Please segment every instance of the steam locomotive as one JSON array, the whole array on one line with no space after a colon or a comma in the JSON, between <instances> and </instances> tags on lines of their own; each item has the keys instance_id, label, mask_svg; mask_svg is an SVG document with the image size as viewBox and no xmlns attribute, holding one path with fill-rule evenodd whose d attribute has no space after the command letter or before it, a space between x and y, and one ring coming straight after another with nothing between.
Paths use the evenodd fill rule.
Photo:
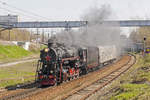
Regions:
<instances>
[{"instance_id":1,"label":"steam locomotive","mask_svg":"<svg viewBox=\"0 0 150 100\"><path fill-rule=\"evenodd\" d=\"M40 61L39 59L36 73L37 72L36 80L43 86L52 85L52 86L58 84L63 83L61 82L66 81L79 77L79 76L87 74L89 71L93 70L98 69L106 64L114 61L117 57L117 50L115 46L109 46L101 47L103 46L95 47L81 47L83 48L76 46L67 47L63 44L58 43L55 41L50 41L49 39L47 46L48 44L48 48L41 50L40 57Z\"/></svg>"}]
</instances>

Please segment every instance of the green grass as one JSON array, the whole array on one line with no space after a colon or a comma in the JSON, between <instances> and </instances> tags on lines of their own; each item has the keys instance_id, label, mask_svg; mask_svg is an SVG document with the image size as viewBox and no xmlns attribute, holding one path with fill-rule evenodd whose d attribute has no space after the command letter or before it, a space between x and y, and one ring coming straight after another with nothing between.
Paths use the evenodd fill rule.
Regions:
<instances>
[{"instance_id":1,"label":"green grass","mask_svg":"<svg viewBox=\"0 0 150 100\"><path fill-rule=\"evenodd\" d=\"M39 47L38 47L35 45L31 45L30 47L30 51L28 51L22 48L22 47L17 46L13 45L15 46L5 45L0 45L0 63L5 63L19 60L20 59L27 57L31 57L30 58L34 56L35 57L39 57L40 51L42 49L46 47L42 45Z\"/></svg>"},{"instance_id":2,"label":"green grass","mask_svg":"<svg viewBox=\"0 0 150 100\"><path fill-rule=\"evenodd\" d=\"M0 68L0 87L6 87L11 85L15 85L21 83L23 83L29 81L34 80L35 77L31 77L29 76L34 76L35 74L36 66L36 62L31 62L33 63L29 62L31 63L26 63L14 65L9 67L4 67ZM11 46L5 45L7 46L1 45L0 46L0 62L10 62L18 60L26 57L39 56L39 52L40 50L35 48L35 50L33 51L28 51L18 46ZM45 47L41 47L40 49L44 48ZM34 67L33 65L34 63Z\"/></svg>"},{"instance_id":3,"label":"green grass","mask_svg":"<svg viewBox=\"0 0 150 100\"><path fill-rule=\"evenodd\" d=\"M18 46L11 46L5 45L7 46L3 45L0 45L0 60L3 61L7 59L11 59L20 58L31 55L33 53L31 52L26 50Z\"/></svg>"},{"instance_id":4,"label":"green grass","mask_svg":"<svg viewBox=\"0 0 150 100\"><path fill-rule=\"evenodd\" d=\"M36 62L27 62L29 63L18 64L10 67L6 67L0 68L0 87L4 87L14 85L21 83L23 83L34 80L35 79L34 75L35 77L36 66Z\"/></svg>"},{"instance_id":5,"label":"green grass","mask_svg":"<svg viewBox=\"0 0 150 100\"><path fill-rule=\"evenodd\" d=\"M111 98L111 100L125 100L136 99L139 95L143 94L145 90L149 88L149 86L145 84L133 84L127 83L129 84L125 84L121 85L120 90L120 92L118 93L119 94Z\"/></svg>"},{"instance_id":6,"label":"green grass","mask_svg":"<svg viewBox=\"0 0 150 100\"><path fill-rule=\"evenodd\" d=\"M150 98L150 55L146 55L145 57L140 56L142 55L137 55L137 62L125 75L121 76L119 80L115 82L116 83L111 86L114 87L118 87L119 85L119 90L116 91L110 94L111 95L110 99L113 100L150 100L146 98Z\"/></svg>"}]
</instances>

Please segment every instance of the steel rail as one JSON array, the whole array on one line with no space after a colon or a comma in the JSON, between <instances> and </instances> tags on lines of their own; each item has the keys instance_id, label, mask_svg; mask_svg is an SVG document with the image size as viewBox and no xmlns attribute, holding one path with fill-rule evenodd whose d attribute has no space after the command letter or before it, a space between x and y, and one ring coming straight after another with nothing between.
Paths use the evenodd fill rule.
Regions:
<instances>
[{"instance_id":1,"label":"steel rail","mask_svg":"<svg viewBox=\"0 0 150 100\"><path fill-rule=\"evenodd\" d=\"M40 93L44 91L47 91L52 88L56 87L56 86L45 88L37 88L38 86L38 85L33 88L26 90L23 91L16 94L9 95L5 97L1 98L0 99L1 100L20 100L25 98L28 97L32 96L33 94ZM84 76L77 78L79 79L83 77L86 77ZM104 68L106 67L101 68L100 70ZM63 97L62 99L64 99Z\"/></svg>"},{"instance_id":2,"label":"steel rail","mask_svg":"<svg viewBox=\"0 0 150 100\"><path fill-rule=\"evenodd\" d=\"M98 80L97 80L94 82L93 82L87 86L78 90L71 94L67 96L62 98L62 100L73 100L71 99L76 100L72 98L75 98L79 100L86 100L88 98L93 94L100 90L104 87L109 84L118 77L125 72L133 65L134 65L136 61L136 57L134 55L130 55L130 58L127 63L118 68L107 75ZM78 98L75 97L79 96L78 97ZM90 88L91 87L93 88Z\"/></svg>"}]
</instances>

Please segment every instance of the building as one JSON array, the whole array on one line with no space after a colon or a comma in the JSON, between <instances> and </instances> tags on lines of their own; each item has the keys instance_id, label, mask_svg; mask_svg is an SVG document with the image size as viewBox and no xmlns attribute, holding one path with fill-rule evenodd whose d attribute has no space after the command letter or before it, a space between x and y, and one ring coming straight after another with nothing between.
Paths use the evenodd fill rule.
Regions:
<instances>
[{"instance_id":1,"label":"building","mask_svg":"<svg viewBox=\"0 0 150 100\"><path fill-rule=\"evenodd\" d=\"M18 16L16 15L0 15L0 22L18 22Z\"/></svg>"}]
</instances>

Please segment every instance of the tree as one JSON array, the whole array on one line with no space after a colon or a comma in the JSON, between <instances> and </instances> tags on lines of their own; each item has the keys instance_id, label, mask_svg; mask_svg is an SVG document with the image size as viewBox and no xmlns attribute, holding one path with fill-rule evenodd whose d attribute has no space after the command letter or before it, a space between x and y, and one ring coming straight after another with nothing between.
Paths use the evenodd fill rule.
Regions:
<instances>
[{"instance_id":1,"label":"tree","mask_svg":"<svg viewBox=\"0 0 150 100\"><path fill-rule=\"evenodd\" d=\"M144 37L146 37L146 45L149 46L150 46L150 27L141 27L137 29L133 31L132 31L129 37L133 42L143 42L144 41Z\"/></svg>"},{"instance_id":2,"label":"tree","mask_svg":"<svg viewBox=\"0 0 150 100\"><path fill-rule=\"evenodd\" d=\"M1 38L0 39L3 40L9 40L9 31L10 31L10 40L13 41L29 41L30 39L30 32L24 29L12 29L12 30L6 30L1 32Z\"/></svg>"}]
</instances>

